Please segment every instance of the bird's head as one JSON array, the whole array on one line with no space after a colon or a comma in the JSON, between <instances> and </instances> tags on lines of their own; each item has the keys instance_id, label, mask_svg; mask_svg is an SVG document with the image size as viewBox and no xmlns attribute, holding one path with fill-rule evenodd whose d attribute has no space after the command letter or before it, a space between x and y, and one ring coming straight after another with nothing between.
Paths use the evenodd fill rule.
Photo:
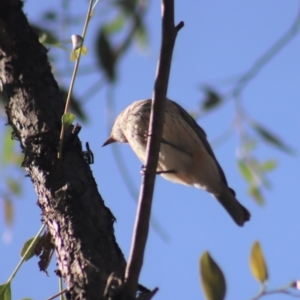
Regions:
<instances>
[{"instance_id":1,"label":"bird's head","mask_svg":"<svg viewBox=\"0 0 300 300\"><path fill-rule=\"evenodd\" d=\"M128 142L123 132L124 126L125 126L123 118L123 113L121 113L116 119L112 128L111 133L108 139L103 143L102 147L115 142L125 143L129 143Z\"/></svg>"}]
</instances>

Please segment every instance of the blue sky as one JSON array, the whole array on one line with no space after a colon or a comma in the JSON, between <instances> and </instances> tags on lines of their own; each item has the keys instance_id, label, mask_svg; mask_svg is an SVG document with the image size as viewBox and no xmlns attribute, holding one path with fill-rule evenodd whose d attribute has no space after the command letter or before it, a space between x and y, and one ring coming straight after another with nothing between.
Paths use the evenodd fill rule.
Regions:
<instances>
[{"instance_id":1,"label":"blue sky","mask_svg":"<svg viewBox=\"0 0 300 300\"><path fill-rule=\"evenodd\" d=\"M300 277L299 253L300 247L299 155L290 156L259 141L255 154L260 160L275 159L279 166L268 176L273 188L264 191L266 206L260 207L246 194L247 185L239 173L236 161L240 144L239 135L235 132L228 139L213 149L224 171L231 187L235 189L238 199L251 211L252 219L242 228L237 227L223 209L209 194L196 189L173 184L157 177L154 197L153 214L170 239L166 243L154 230L150 231L142 274L139 282L149 288L160 287L155 299L204 299L201 289L198 268L200 255L208 250L224 272L227 284L227 299L250 299L258 292L259 286L250 273L249 264L249 252L254 241L259 240L265 253L270 275L269 286L274 289ZM185 26L178 35L174 53L168 96L179 103L188 111L197 110L202 95L199 90L199 85L208 84L224 93L231 88L224 82L233 82L251 67L256 60L289 29L299 10L300 1L239 1L176 1L176 22L185 21ZM101 149L110 129L108 123L110 112L107 107L107 94L111 94L114 99L116 115L133 101L151 96L160 44L160 1L152 1L146 20L149 31L149 44L146 50L134 45L119 66L119 78L112 92L105 88L86 102L84 106L90 119L89 124L84 124L80 136L82 142L89 141L95 156L95 163L91 167L101 195L117 219L115 226L117 240L126 257L129 252L136 207L116 163L110 146ZM299 129L300 61L299 57L300 37L298 34L279 54L275 56L249 84L242 93L242 104L247 116L274 132L299 153ZM15 202L15 223L11 231L12 240L9 244L1 242L1 282L6 281L19 259L19 251L24 241L35 234L40 228L40 211L36 204L36 196L30 182L27 178L23 198ZM13 299L20 299L25 296L43 300L57 292L58 280L53 272L55 262L50 269L48 277L38 271L37 260L35 258L25 264L13 283ZM235 124L236 112L234 102L230 101L198 121L212 142ZM137 193L141 179L139 171L141 164L127 145L115 145L123 157ZM53 5L61 6L60 1L47 2L28 0L24 5L29 20L38 21L40 14ZM102 76L94 75L77 77L75 92L78 96L83 95L88 86ZM86 1L79 0L73 3L72 11L79 12L86 9ZM87 46L95 33L95 25L92 21L87 40ZM83 23L66 34L81 33ZM81 66L91 63L91 55L82 59ZM50 50L50 54L70 56L59 50ZM269 299L289 299L286 295L274 295ZM6 232L3 221L0 226L2 235ZM66 85L71 78L64 78ZM94 52L91 45L89 51Z\"/></svg>"}]
</instances>

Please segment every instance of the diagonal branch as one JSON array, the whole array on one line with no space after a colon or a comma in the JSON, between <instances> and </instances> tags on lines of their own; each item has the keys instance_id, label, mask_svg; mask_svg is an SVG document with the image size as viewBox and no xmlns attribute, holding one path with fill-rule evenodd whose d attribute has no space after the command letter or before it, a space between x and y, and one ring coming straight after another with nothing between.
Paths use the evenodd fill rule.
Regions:
<instances>
[{"instance_id":1,"label":"diagonal branch","mask_svg":"<svg viewBox=\"0 0 300 300\"><path fill-rule=\"evenodd\" d=\"M237 97L249 82L260 72L263 67L283 49L290 41L290 40L296 36L300 29L300 6L295 19L291 27L285 32L283 36L282 36L260 57L256 60L249 70L242 75L239 79L230 93L230 96Z\"/></svg>"},{"instance_id":2,"label":"diagonal branch","mask_svg":"<svg viewBox=\"0 0 300 300\"><path fill-rule=\"evenodd\" d=\"M149 136L147 146L147 157L145 167L145 175L143 176L138 205L135 226L130 255L125 274L125 286L124 299L134 298L137 288L139 275L142 267L145 248L148 235L152 201L155 179L157 165L160 146L160 140L162 135L164 115L165 103L168 85L173 50L178 31L185 25L181 21L175 28L174 23L174 0L162 0L162 41L159 61L158 64L153 96L149 127Z\"/></svg>"}]
</instances>

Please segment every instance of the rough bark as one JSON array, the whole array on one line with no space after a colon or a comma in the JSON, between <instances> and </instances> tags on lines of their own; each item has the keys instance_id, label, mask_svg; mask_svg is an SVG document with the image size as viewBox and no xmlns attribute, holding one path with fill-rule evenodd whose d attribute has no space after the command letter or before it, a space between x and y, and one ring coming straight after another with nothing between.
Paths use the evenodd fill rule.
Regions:
<instances>
[{"instance_id":1,"label":"rough bark","mask_svg":"<svg viewBox=\"0 0 300 300\"><path fill-rule=\"evenodd\" d=\"M96 184L88 164L84 160L80 142L77 136L69 132L66 137L62 161L57 160L57 150L64 103L61 98L58 86L52 74L47 58L47 51L38 41L37 37L30 27L22 9L22 2L18 0L0 0L0 83L2 87L3 94L7 101L6 109L8 120L14 131L14 135L19 141L25 156L23 164L31 179L38 197L38 204L41 208L43 221L47 224L56 248L59 273L65 280L69 290L68 299L103 299L103 292L105 288L107 278L113 271L121 277L124 273L125 263L123 255L115 240L113 227L114 217L103 201L98 192Z\"/></svg>"}]
</instances>

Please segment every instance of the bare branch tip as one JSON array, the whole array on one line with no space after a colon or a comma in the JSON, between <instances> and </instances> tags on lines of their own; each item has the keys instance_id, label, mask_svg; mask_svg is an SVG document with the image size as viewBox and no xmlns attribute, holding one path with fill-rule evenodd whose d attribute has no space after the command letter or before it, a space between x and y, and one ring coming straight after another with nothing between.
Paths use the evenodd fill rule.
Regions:
<instances>
[{"instance_id":1,"label":"bare branch tip","mask_svg":"<svg viewBox=\"0 0 300 300\"><path fill-rule=\"evenodd\" d=\"M184 27L184 23L182 20L181 23L180 21L176 27L175 26L177 33Z\"/></svg>"}]
</instances>

